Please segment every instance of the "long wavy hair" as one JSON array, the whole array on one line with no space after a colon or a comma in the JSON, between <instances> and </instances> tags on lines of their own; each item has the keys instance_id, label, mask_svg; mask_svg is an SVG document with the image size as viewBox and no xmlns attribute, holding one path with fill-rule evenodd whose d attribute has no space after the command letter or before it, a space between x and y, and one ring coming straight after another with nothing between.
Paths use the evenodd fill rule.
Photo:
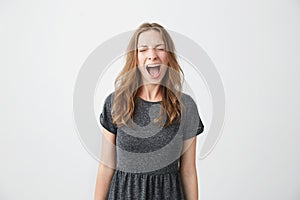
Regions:
<instances>
[{"instance_id":1,"label":"long wavy hair","mask_svg":"<svg viewBox=\"0 0 300 200\"><path fill-rule=\"evenodd\" d=\"M137 95L139 90L142 85L141 74L137 66L137 46L139 35L143 32L150 30L154 30L160 33L165 44L168 60L168 68L160 86L160 90L162 95L162 98L159 116L153 121L163 123L165 120L164 127L171 125L174 122L179 120L181 116L181 110L184 108L181 100L182 91L183 71L178 63L176 54L175 53L175 47L171 37L164 27L157 23L142 23L134 33L130 40L127 48L126 61L125 65L115 80L115 88L112 109L112 114L113 122L119 126L128 125L128 123L133 117Z\"/></svg>"}]
</instances>

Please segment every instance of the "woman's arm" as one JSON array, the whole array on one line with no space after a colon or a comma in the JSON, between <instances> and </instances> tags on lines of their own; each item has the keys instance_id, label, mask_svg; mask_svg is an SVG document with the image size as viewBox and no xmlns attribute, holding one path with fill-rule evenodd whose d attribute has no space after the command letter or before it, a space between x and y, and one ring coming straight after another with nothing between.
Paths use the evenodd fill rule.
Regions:
<instances>
[{"instance_id":1,"label":"woman's arm","mask_svg":"<svg viewBox=\"0 0 300 200\"><path fill-rule=\"evenodd\" d=\"M101 154L100 161L98 169L98 173L96 181L94 200L104 200L106 199L109 188L111 181L113 175L115 170L115 162L116 158L115 147L115 134L112 133L103 128L102 129L102 133L103 133L102 137Z\"/></svg>"},{"instance_id":2,"label":"woman's arm","mask_svg":"<svg viewBox=\"0 0 300 200\"><path fill-rule=\"evenodd\" d=\"M197 175L195 159L196 159L196 136L184 141L183 148L183 155L181 156L180 163L180 172L182 176L182 180L184 189L185 197L188 200L198 200L198 188Z\"/></svg>"}]
</instances>

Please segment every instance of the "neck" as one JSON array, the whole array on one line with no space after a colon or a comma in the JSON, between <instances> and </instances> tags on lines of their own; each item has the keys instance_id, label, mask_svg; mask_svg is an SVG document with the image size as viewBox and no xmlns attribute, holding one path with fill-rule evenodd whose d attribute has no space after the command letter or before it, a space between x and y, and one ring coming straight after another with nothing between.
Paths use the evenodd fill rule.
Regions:
<instances>
[{"instance_id":1,"label":"neck","mask_svg":"<svg viewBox=\"0 0 300 200\"><path fill-rule=\"evenodd\" d=\"M138 96L145 100L150 101L160 101L162 100L162 96L159 84L146 84L148 85L144 85L139 89Z\"/></svg>"}]
</instances>

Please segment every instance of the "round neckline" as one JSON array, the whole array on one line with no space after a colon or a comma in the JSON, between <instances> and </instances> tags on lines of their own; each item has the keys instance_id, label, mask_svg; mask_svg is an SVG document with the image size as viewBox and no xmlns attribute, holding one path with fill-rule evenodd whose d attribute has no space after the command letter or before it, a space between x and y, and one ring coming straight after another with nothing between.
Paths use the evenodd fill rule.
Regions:
<instances>
[{"instance_id":1,"label":"round neckline","mask_svg":"<svg viewBox=\"0 0 300 200\"><path fill-rule=\"evenodd\" d=\"M137 98L144 102L149 103L160 103L163 101L149 101L144 99L139 96L137 96Z\"/></svg>"}]
</instances>

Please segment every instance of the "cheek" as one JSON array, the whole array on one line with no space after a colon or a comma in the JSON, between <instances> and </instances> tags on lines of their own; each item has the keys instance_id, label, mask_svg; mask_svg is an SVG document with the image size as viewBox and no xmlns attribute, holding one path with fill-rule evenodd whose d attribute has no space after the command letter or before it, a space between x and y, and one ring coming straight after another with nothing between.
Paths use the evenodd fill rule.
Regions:
<instances>
[{"instance_id":1,"label":"cheek","mask_svg":"<svg viewBox=\"0 0 300 200\"><path fill-rule=\"evenodd\" d=\"M165 64L168 63L168 56L166 52L162 52L164 53L161 53L160 58Z\"/></svg>"},{"instance_id":2,"label":"cheek","mask_svg":"<svg viewBox=\"0 0 300 200\"><path fill-rule=\"evenodd\" d=\"M141 65L143 65L144 59L145 58L141 55L138 55L137 58L138 63L139 67Z\"/></svg>"},{"instance_id":3,"label":"cheek","mask_svg":"<svg viewBox=\"0 0 300 200\"><path fill-rule=\"evenodd\" d=\"M140 70L142 70L140 65L137 66L139 72L141 73L142 71Z\"/></svg>"}]
</instances>

